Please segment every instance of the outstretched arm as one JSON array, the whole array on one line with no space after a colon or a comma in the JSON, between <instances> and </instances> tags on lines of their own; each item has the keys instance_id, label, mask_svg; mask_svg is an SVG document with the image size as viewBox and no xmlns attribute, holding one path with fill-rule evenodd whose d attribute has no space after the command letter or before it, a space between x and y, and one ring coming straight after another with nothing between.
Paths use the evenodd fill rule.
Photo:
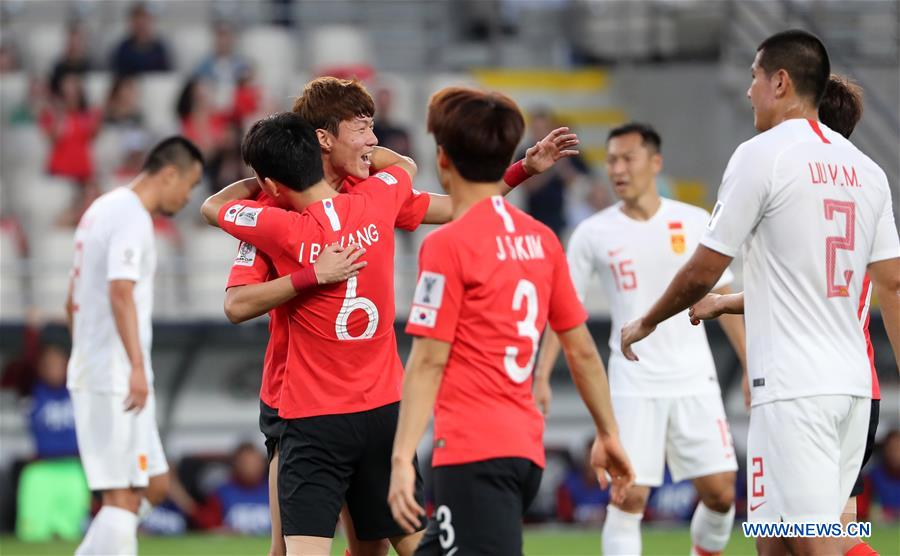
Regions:
<instances>
[{"instance_id":1,"label":"outstretched arm","mask_svg":"<svg viewBox=\"0 0 900 556\"><path fill-rule=\"evenodd\" d=\"M505 186L500 194L506 195L527 178L539 174L548 170L560 159L577 155L579 152L576 148L579 142L576 134L569 133L569 127L561 127L554 130L527 150L525 158L513 163L506 171L504 178ZM423 220L425 224L443 224L451 220L453 209L450 197L445 195L430 193L430 204Z\"/></svg>"},{"instance_id":2,"label":"outstretched arm","mask_svg":"<svg viewBox=\"0 0 900 556\"><path fill-rule=\"evenodd\" d=\"M897 367L900 371L900 258L893 258L876 262L869 265L868 270L873 286L874 292L880 304L883 323L893 350Z\"/></svg>"}]
</instances>

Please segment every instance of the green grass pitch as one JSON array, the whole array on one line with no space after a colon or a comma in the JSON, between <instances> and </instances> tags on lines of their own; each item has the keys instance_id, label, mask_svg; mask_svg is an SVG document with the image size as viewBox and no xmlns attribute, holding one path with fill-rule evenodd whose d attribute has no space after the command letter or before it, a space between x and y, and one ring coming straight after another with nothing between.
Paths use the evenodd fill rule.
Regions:
<instances>
[{"instance_id":1,"label":"green grass pitch","mask_svg":"<svg viewBox=\"0 0 900 556\"><path fill-rule=\"evenodd\" d=\"M268 538L260 538L214 535L189 535L180 537L163 538L155 537L141 537L139 541L139 552L141 556L183 556L204 555L229 556L264 555L268 548ZM525 555L564 556L591 556L600 554L600 530L544 528L530 528L525 531ZM689 531L685 528L675 528L645 527L643 535L644 555L687 556L690 548ZM3 556L72 555L77 543L59 542L32 544L21 543L12 537L0 537L0 552ZM900 555L900 526L875 526L869 543L883 555ZM736 528L724 554L731 555L755 555L753 540L743 538L740 528ZM345 544L339 536L335 541L332 554L342 556Z\"/></svg>"}]
</instances>

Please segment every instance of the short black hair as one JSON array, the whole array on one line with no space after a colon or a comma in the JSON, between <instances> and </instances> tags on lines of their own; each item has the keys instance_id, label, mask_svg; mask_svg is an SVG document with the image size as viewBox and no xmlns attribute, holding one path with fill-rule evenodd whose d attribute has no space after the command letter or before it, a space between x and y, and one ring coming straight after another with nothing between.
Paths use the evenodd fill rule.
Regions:
<instances>
[{"instance_id":1,"label":"short black hair","mask_svg":"<svg viewBox=\"0 0 900 556\"><path fill-rule=\"evenodd\" d=\"M831 71L828 53L822 41L812 33L797 29L792 29L775 34L764 40L756 50L761 53L758 64L768 76L783 68L791 77L798 95L811 99L817 107L825 91Z\"/></svg>"},{"instance_id":2,"label":"short black hair","mask_svg":"<svg viewBox=\"0 0 900 556\"><path fill-rule=\"evenodd\" d=\"M295 191L303 191L323 179L324 173L321 158L321 148L313 127L297 114L292 112L283 112L258 120L245 135L241 147L241 152L244 162L252 168L261 179L269 178L278 182Z\"/></svg>"},{"instance_id":3,"label":"short black hair","mask_svg":"<svg viewBox=\"0 0 900 556\"><path fill-rule=\"evenodd\" d=\"M184 171L195 161L203 165L204 161L203 155L196 145L183 136L174 136L164 139L152 148L143 165L142 171L152 175L168 165L175 165L179 170Z\"/></svg>"},{"instance_id":4,"label":"short black hair","mask_svg":"<svg viewBox=\"0 0 900 556\"><path fill-rule=\"evenodd\" d=\"M649 124L640 122L629 122L612 129L609 133L607 139L607 145L612 138L634 133L641 135L643 145L649 149L659 153L661 152L661 138L658 132Z\"/></svg>"}]
</instances>

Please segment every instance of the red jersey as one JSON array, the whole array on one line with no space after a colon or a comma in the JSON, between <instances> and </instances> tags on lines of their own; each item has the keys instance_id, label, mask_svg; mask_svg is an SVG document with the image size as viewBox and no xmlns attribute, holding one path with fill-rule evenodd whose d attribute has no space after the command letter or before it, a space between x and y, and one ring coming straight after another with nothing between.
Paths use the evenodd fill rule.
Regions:
<instances>
[{"instance_id":1,"label":"red jersey","mask_svg":"<svg viewBox=\"0 0 900 556\"><path fill-rule=\"evenodd\" d=\"M347 282L317 288L300 294L289 306L287 357L278 408L281 418L299 418L319 415L358 412L376 408L399 400L403 369L397 354L394 330L394 294L393 289L394 223L403 206L413 194L409 175L398 167L391 167L358 184L352 194L343 194L314 203L300 214L245 199L229 203L220 210L218 221L223 230L269 255L278 275L284 275L314 263L324 245L358 243L366 246L368 266Z\"/></svg>"},{"instance_id":2,"label":"red jersey","mask_svg":"<svg viewBox=\"0 0 900 556\"><path fill-rule=\"evenodd\" d=\"M535 405L532 393L532 374L541 332L549 321L552 330L565 331L585 322L587 315L576 295L563 249L550 229L497 196L476 203L460 218L431 233L422 244L419 263L420 273L406 330L409 334L452 343L435 407L433 466L445 466L505 457L524 457L543 467L545 459L542 439L544 420Z\"/></svg>"},{"instance_id":3,"label":"red jersey","mask_svg":"<svg viewBox=\"0 0 900 556\"><path fill-rule=\"evenodd\" d=\"M290 303L286 303L269 311L269 338L264 359L260 398L268 407L278 408L287 356ZM261 283L277 278L278 274L268 255L256 249L251 243L241 242L225 288ZM395 227L411 231L416 229L421 223L430 204L430 195L413 194L404 204L395 221ZM350 193L364 180L347 178L342 187L343 192ZM277 206L269 196L261 192L256 199L265 206Z\"/></svg>"}]
</instances>

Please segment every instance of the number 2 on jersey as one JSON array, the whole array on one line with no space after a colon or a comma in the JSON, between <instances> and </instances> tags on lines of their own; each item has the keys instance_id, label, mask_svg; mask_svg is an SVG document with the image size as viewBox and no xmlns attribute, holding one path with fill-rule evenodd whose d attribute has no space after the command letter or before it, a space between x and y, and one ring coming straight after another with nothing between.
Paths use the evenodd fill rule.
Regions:
<instances>
[{"instance_id":1,"label":"number 2 on jersey","mask_svg":"<svg viewBox=\"0 0 900 556\"><path fill-rule=\"evenodd\" d=\"M850 284L853 274L853 270L843 270L843 284L836 283L836 251L840 249L853 251L855 244L855 204L851 201L842 201L830 199L824 199L824 205L825 219L834 220L837 213L844 213L844 236L827 236L825 249L826 259L827 287L827 297L848 297Z\"/></svg>"},{"instance_id":2,"label":"number 2 on jersey","mask_svg":"<svg viewBox=\"0 0 900 556\"><path fill-rule=\"evenodd\" d=\"M538 314L538 300L536 286L527 279L520 279L514 292L512 303L512 310L517 311L522 309L523 300L525 302L526 312L524 319L517 322L517 328L518 334L531 340L532 350L527 362L524 366L520 366L517 361L519 350L516 346L506 346L504 362L506 372L515 383L523 383L530 375L534 366L540 338L540 333L536 326Z\"/></svg>"}]
</instances>

